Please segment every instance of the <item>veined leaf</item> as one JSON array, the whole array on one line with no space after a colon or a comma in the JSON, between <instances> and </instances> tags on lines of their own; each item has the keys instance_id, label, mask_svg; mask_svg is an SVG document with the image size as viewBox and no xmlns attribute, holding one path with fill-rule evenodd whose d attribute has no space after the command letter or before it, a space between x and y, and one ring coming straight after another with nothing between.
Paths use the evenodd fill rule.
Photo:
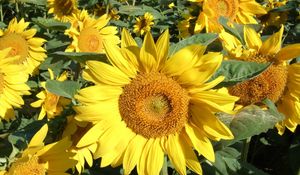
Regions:
<instances>
[{"instance_id":1,"label":"veined leaf","mask_svg":"<svg viewBox=\"0 0 300 175\"><path fill-rule=\"evenodd\" d=\"M89 60L95 60L105 62L107 61L106 56L105 54L94 53L90 52L67 52L57 51L59 52L54 52L53 55L62 56L66 57L75 61L82 63L84 63Z\"/></svg>"},{"instance_id":2,"label":"veined leaf","mask_svg":"<svg viewBox=\"0 0 300 175\"><path fill-rule=\"evenodd\" d=\"M181 49L189 45L195 44L208 45L218 38L218 35L214 33L200 33L202 34L197 34L183 40L177 43L172 45L169 50L169 56L173 55L175 53Z\"/></svg>"},{"instance_id":3,"label":"veined leaf","mask_svg":"<svg viewBox=\"0 0 300 175\"><path fill-rule=\"evenodd\" d=\"M73 98L77 91L79 90L80 86L79 82L71 81L67 80L67 81L47 80L46 85L46 89L50 92L54 94L68 98Z\"/></svg>"},{"instance_id":4,"label":"veined leaf","mask_svg":"<svg viewBox=\"0 0 300 175\"><path fill-rule=\"evenodd\" d=\"M265 64L260 63L243 61L233 60L228 60L224 61L223 61L220 67L212 77L211 80L212 80L220 76L225 76L225 80L216 86L215 88L225 87L232 86L238 83L243 81L248 80L257 76L268 68L271 64L272 63L263 63Z\"/></svg>"}]
</instances>

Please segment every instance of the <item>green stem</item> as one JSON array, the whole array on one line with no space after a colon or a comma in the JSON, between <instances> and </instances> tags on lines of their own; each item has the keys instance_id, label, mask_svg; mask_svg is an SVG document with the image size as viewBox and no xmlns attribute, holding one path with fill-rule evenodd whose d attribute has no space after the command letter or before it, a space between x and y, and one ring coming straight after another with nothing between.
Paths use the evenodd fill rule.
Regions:
<instances>
[{"instance_id":1,"label":"green stem","mask_svg":"<svg viewBox=\"0 0 300 175\"><path fill-rule=\"evenodd\" d=\"M133 1L132 5L135 6L136 0L133 0Z\"/></svg>"},{"instance_id":2,"label":"green stem","mask_svg":"<svg viewBox=\"0 0 300 175\"><path fill-rule=\"evenodd\" d=\"M167 162L167 158L165 155L164 159L164 163L160 173L160 175L168 175L168 169Z\"/></svg>"},{"instance_id":3,"label":"green stem","mask_svg":"<svg viewBox=\"0 0 300 175\"><path fill-rule=\"evenodd\" d=\"M243 141L243 145L242 149L241 158L242 161L247 162L247 158L250 144L251 138L250 136L249 138L248 138Z\"/></svg>"},{"instance_id":4,"label":"green stem","mask_svg":"<svg viewBox=\"0 0 300 175\"><path fill-rule=\"evenodd\" d=\"M2 4L0 4L0 19L2 23L4 21L3 10Z\"/></svg>"},{"instance_id":5,"label":"green stem","mask_svg":"<svg viewBox=\"0 0 300 175\"><path fill-rule=\"evenodd\" d=\"M19 16L19 8L18 1L15 1L16 15Z\"/></svg>"}]
</instances>

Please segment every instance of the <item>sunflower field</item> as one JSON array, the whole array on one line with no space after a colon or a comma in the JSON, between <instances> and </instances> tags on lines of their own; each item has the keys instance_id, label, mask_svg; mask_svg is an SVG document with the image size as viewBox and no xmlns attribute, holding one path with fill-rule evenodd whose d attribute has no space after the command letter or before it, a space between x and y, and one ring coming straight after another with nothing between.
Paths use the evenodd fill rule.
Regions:
<instances>
[{"instance_id":1,"label":"sunflower field","mask_svg":"<svg viewBox=\"0 0 300 175\"><path fill-rule=\"evenodd\" d=\"M300 175L300 101L300 0L118 0L0 0L0 175L164 175Z\"/></svg>"}]
</instances>

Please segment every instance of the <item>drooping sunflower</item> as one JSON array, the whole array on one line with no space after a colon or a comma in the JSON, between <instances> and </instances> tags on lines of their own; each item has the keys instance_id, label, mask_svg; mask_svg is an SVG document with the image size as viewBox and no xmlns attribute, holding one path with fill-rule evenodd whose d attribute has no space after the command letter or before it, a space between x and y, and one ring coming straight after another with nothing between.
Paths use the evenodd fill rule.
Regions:
<instances>
[{"instance_id":1,"label":"drooping sunflower","mask_svg":"<svg viewBox=\"0 0 300 175\"><path fill-rule=\"evenodd\" d=\"M207 82L220 65L223 57L220 53L210 53L203 55L207 47L199 45L191 45L184 48L169 57L168 53L169 47L169 34L166 30L155 43L150 33L146 33L142 48L138 47L128 31L123 30L122 35L121 48L106 42L104 46L110 64L94 61L87 61L88 68L84 71L83 75L86 80L92 81L95 85L80 90L76 98L82 105L73 107L78 114L74 117L79 121L88 121L94 124L80 140L76 146L81 147L97 142L99 146L94 154L94 158L101 157L101 167L110 165L117 166L123 163L124 173L129 174L137 166L138 174L158 174L163 165L164 155L167 154L175 168L180 174L186 174L186 166L195 172L202 174L202 170L196 155L193 150L194 149L209 160L214 161L214 151L209 139L217 140L234 138L231 132L213 113L220 111L231 113L235 102L238 98L227 94L222 90L211 90L214 86L223 81L224 77L219 77L213 81Z\"/></svg>"},{"instance_id":2,"label":"drooping sunflower","mask_svg":"<svg viewBox=\"0 0 300 175\"><path fill-rule=\"evenodd\" d=\"M65 31L65 34L72 38L73 40L66 50L68 52L74 52L72 51L81 52L93 52L102 53L104 52L103 45L104 40L111 42L113 44L119 44L120 40L118 36L116 36L117 32L118 34L117 27L111 26L106 26L110 19L106 14L96 19L90 16L86 10L82 10L81 12L73 16L71 20L71 27Z\"/></svg>"},{"instance_id":3,"label":"drooping sunflower","mask_svg":"<svg viewBox=\"0 0 300 175\"><path fill-rule=\"evenodd\" d=\"M58 19L65 22L66 21L68 21L70 17L71 17L79 11L77 7L77 0L47 0L49 10L48 11L49 14L54 14L54 18Z\"/></svg>"},{"instance_id":4,"label":"drooping sunflower","mask_svg":"<svg viewBox=\"0 0 300 175\"><path fill-rule=\"evenodd\" d=\"M53 144L44 145L44 140L47 134L48 130L48 126L46 123L33 137L28 145L27 149L23 150L21 157L16 160L5 174L6 175L45 175L43 174L52 175L63 174L67 175L68 174L63 172L72 167L76 164L76 161L71 158L74 154L66 151L71 145L71 141L67 137L57 142L51 143Z\"/></svg>"},{"instance_id":5,"label":"drooping sunflower","mask_svg":"<svg viewBox=\"0 0 300 175\"><path fill-rule=\"evenodd\" d=\"M231 22L235 22L241 24L256 24L257 20L254 17L257 15L267 14L266 10L259 4L254 0L246 0L248 1L242 0L204 0L202 7L203 8L199 15L195 25L194 31L198 33L205 28L207 32L220 32L222 28L218 21L219 17L223 16L224 17L228 18Z\"/></svg>"},{"instance_id":6,"label":"drooping sunflower","mask_svg":"<svg viewBox=\"0 0 300 175\"><path fill-rule=\"evenodd\" d=\"M292 44L282 48L282 37L284 29L283 25L277 33L275 33L263 42L261 39L259 34L253 29L246 26L244 29L244 37L246 45L244 47L239 40L233 36L225 32L221 33L220 37L223 41L223 45L228 52L229 52L230 58L261 63L273 62L272 64L268 69L258 76L250 80L241 83L229 88L230 94L240 97L240 99L237 103L242 105L259 104L266 98L270 99L276 104L279 111L285 115L286 118L283 122L276 124L280 134L283 134L285 127L286 127L293 132L298 124L300 124L300 99L299 101L300 91L299 87L300 83L300 63L297 63L289 65L287 61L296 57L300 56L300 44Z\"/></svg>"},{"instance_id":7,"label":"drooping sunflower","mask_svg":"<svg viewBox=\"0 0 300 175\"><path fill-rule=\"evenodd\" d=\"M63 137L71 137L72 142L72 146L69 149L70 152L74 153L73 159L77 160L76 168L79 173L79 174L83 171L85 166L85 161L91 167L93 164L93 157L92 153L96 152L97 147L97 143L93 143L89 145L82 147L78 147L76 146L81 137L88 132L92 125L86 122L79 122L74 119L74 116L70 116L66 119L68 119L68 124L67 124L63 133Z\"/></svg>"},{"instance_id":8,"label":"drooping sunflower","mask_svg":"<svg viewBox=\"0 0 300 175\"><path fill-rule=\"evenodd\" d=\"M136 24L132 27L134 27L133 32L137 34L138 35L143 35L148 32L150 32L151 28L154 24L153 19L154 21L154 18L152 14L148 12L147 11L144 15L136 18Z\"/></svg>"},{"instance_id":9,"label":"drooping sunflower","mask_svg":"<svg viewBox=\"0 0 300 175\"><path fill-rule=\"evenodd\" d=\"M67 105L71 102L70 100L47 91L46 86L46 82L42 82L41 85L44 89L36 95L36 96L40 99L36 101L32 103L31 102L31 106L37 108L41 107L41 109L40 113L38 117L38 120L42 120L46 115L48 119L51 119L55 117L56 116L60 115L66 105ZM60 81L65 81L67 78L67 74L65 71L61 76L57 77L57 80ZM50 79L53 80L54 80L54 74L52 70L50 69L48 69L50 75Z\"/></svg>"},{"instance_id":10,"label":"drooping sunflower","mask_svg":"<svg viewBox=\"0 0 300 175\"><path fill-rule=\"evenodd\" d=\"M9 52L9 56L13 56L20 55L19 59L14 61L15 64L22 64L26 66L27 72L31 74L34 73L40 64L46 57L45 50L42 46L45 42L44 38L34 37L35 33L36 35L37 30L32 28L27 30L25 29L29 26L29 22L25 22L23 18L18 22L16 18L13 18L10 22L7 28L4 32L0 32L0 50L10 47L13 49Z\"/></svg>"},{"instance_id":11,"label":"drooping sunflower","mask_svg":"<svg viewBox=\"0 0 300 175\"><path fill-rule=\"evenodd\" d=\"M16 65L11 63L18 60L19 60L19 56L9 56L11 51L11 48L5 48L7 49L0 50L0 118L2 119L9 120L14 118L14 112L13 107L15 107L20 108L24 103L24 102L21 96L24 95L30 95L29 91L30 89L26 83L28 79L28 75L29 74L24 71L25 67L22 65Z\"/></svg>"}]
</instances>

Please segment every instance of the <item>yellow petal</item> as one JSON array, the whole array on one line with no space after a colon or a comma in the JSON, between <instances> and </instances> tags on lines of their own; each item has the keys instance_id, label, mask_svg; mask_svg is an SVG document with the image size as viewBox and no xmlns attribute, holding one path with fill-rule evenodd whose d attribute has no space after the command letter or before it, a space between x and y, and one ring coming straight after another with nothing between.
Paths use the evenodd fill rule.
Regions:
<instances>
[{"instance_id":1,"label":"yellow petal","mask_svg":"<svg viewBox=\"0 0 300 175\"><path fill-rule=\"evenodd\" d=\"M147 140L143 137L139 135L136 135L129 143L126 150L124 157L123 166L125 175L129 175L130 173L136 165L140 159L141 155Z\"/></svg>"},{"instance_id":2,"label":"yellow petal","mask_svg":"<svg viewBox=\"0 0 300 175\"><path fill-rule=\"evenodd\" d=\"M300 44L292 44L290 45L289 45L283 48L278 52L277 56L278 60L280 60L284 61L292 59L300 56Z\"/></svg>"},{"instance_id":3,"label":"yellow petal","mask_svg":"<svg viewBox=\"0 0 300 175\"><path fill-rule=\"evenodd\" d=\"M186 123L185 130L193 145L199 154L201 154L210 161L214 162L215 161L215 157L213 148L211 143L207 137L198 129L196 127Z\"/></svg>"},{"instance_id":4,"label":"yellow petal","mask_svg":"<svg viewBox=\"0 0 300 175\"><path fill-rule=\"evenodd\" d=\"M158 68L157 56L157 52L155 44L153 39L150 33L148 31L145 36L144 41L142 47L140 51L140 60L141 64L140 64L142 71L148 73L152 71L156 71Z\"/></svg>"},{"instance_id":5,"label":"yellow petal","mask_svg":"<svg viewBox=\"0 0 300 175\"><path fill-rule=\"evenodd\" d=\"M169 34L169 30L167 29L158 39L156 43L157 52L158 62L158 63L160 66L164 64L167 59L169 48L169 40L170 36Z\"/></svg>"},{"instance_id":6,"label":"yellow petal","mask_svg":"<svg viewBox=\"0 0 300 175\"><path fill-rule=\"evenodd\" d=\"M282 25L279 31L274 34L271 36L265 41L263 43L259 51L260 53L264 55L268 55L277 54L281 48L282 41L282 37L284 29L284 26Z\"/></svg>"},{"instance_id":7,"label":"yellow petal","mask_svg":"<svg viewBox=\"0 0 300 175\"><path fill-rule=\"evenodd\" d=\"M81 138L78 142L76 146L77 147L82 147L87 146L96 142L100 136L104 131L103 124L103 122L98 122L98 123L88 130Z\"/></svg>"},{"instance_id":8,"label":"yellow petal","mask_svg":"<svg viewBox=\"0 0 300 175\"><path fill-rule=\"evenodd\" d=\"M258 33L256 33L256 31L252 28L248 26L245 26L244 29L244 38L248 47L249 48L254 49L258 51L262 44L262 42Z\"/></svg>"},{"instance_id":9,"label":"yellow petal","mask_svg":"<svg viewBox=\"0 0 300 175\"><path fill-rule=\"evenodd\" d=\"M203 54L204 53L206 48L205 46L197 45L191 45L182 49L177 52L166 61L166 63L162 69L162 72L170 76L173 76L180 75L185 71L193 67L198 60Z\"/></svg>"},{"instance_id":10,"label":"yellow petal","mask_svg":"<svg viewBox=\"0 0 300 175\"><path fill-rule=\"evenodd\" d=\"M149 149L149 151L147 161L147 165L146 170L147 168L147 174L159 174L159 172L160 172L164 162L164 153L160 145L160 139L158 138L154 140L154 141Z\"/></svg>"},{"instance_id":11,"label":"yellow petal","mask_svg":"<svg viewBox=\"0 0 300 175\"><path fill-rule=\"evenodd\" d=\"M131 46L137 46L137 44L129 32L124 27L122 30L121 46L121 48L123 48Z\"/></svg>"},{"instance_id":12,"label":"yellow petal","mask_svg":"<svg viewBox=\"0 0 300 175\"><path fill-rule=\"evenodd\" d=\"M29 144L28 143L28 147L34 147L43 146L44 144L43 142L46 137L46 136L48 132L48 125L46 124L44 125L43 125L39 131L33 136Z\"/></svg>"},{"instance_id":13,"label":"yellow petal","mask_svg":"<svg viewBox=\"0 0 300 175\"><path fill-rule=\"evenodd\" d=\"M253 14L266 14L267 12L261 5L253 0L251 1L249 1L243 2L239 4L239 8L243 9L242 10L242 11L247 12Z\"/></svg>"}]
</instances>

